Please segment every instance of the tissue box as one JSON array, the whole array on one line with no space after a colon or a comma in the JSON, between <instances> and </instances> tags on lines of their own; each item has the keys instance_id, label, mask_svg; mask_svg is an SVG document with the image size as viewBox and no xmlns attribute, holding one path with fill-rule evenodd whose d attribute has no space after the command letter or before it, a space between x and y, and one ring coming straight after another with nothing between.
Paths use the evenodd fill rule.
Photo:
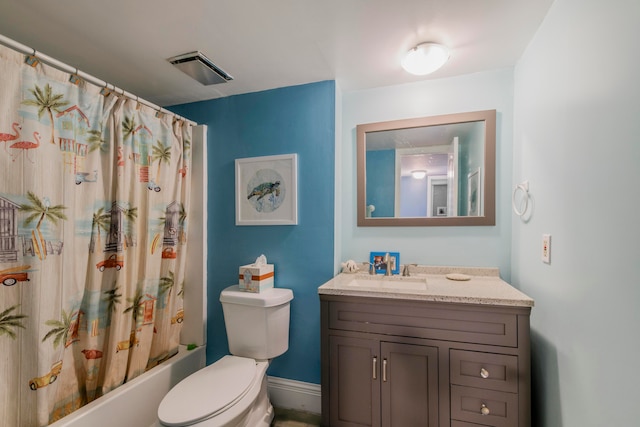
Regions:
<instances>
[{"instance_id":1,"label":"tissue box","mask_svg":"<svg viewBox=\"0 0 640 427\"><path fill-rule=\"evenodd\" d=\"M239 286L240 290L251 292L259 292L274 287L274 264L264 264L262 265L250 264L248 265L240 266L239 271Z\"/></svg>"}]
</instances>

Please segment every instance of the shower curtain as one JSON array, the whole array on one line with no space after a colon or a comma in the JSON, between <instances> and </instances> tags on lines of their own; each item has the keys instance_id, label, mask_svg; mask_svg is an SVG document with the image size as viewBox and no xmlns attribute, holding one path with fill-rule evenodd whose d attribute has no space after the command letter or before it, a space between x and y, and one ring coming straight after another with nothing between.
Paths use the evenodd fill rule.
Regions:
<instances>
[{"instance_id":1,"label":"shower curtain","mask_svg":"<svg viewBox=\"0 0 640 427\"><path fill-rule=\"evenodd\" d=\"M148 370L177 352L182 319L189 181L189 152L192 128L189 123L98 87L0 45L0 323L0 425L7 427L45 426Z\"/></svg>"}]
</instances>

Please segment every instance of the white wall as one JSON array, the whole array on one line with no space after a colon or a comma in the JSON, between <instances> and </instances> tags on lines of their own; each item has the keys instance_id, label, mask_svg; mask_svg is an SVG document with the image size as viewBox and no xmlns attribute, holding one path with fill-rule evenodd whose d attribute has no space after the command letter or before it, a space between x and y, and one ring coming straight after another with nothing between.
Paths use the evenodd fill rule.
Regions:
<instances>
[{"instance_id":1,"label":"white wall","mask_svg":"<svg viewBox=\"0 0 640 427\"><path fill-rule=\"evenodd\" d=\"M401 263L418 263L428 265L454 265L499 267L503 278L510 279L510 240L511 226L510 199L513 123L513 69L501 69L451 78L424 81L410 84L344 93L342 97L342 136L336 147L337 155L341 157L342 164L337 166L337 176L336 207L340 207L336 223L342 226L340 234L336 236L337 251L344 260L368 261L370 251L399 251ZM356 124L489 109L497 109L497 199L496 226L474 227L356 227L356 139L355 134Z\"/></svg>"},{"instance_id":2,"label":"white wall","mask_svg":"<svg viewBox=\"0 0 640 427\"><path fill-rule=\"evenodd\" d=\"M512 282L537 301L532 313L534 405L535 426L639 426L638 403L640 336L640 86L640 3L636 0L555 0L544 22L516 67L515 82L514 184L528 178L534 203L531 219L527 223L514 219L512 234ZM551 265L543 264L540 260L541 233L552 233Z\"/></svg>"}]
</instances>

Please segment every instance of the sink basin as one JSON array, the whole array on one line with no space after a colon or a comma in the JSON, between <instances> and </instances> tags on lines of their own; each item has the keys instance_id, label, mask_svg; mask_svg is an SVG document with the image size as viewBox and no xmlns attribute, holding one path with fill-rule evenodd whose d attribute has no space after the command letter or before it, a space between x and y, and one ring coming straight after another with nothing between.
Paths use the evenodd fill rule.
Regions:
<instances>
[{"instance_id":1,"label":"sink basin","mask_svg":"<svg viewBox=\"0 0 640 427\"><path fill-rule=\"evenodd\" d=\"M388 277L371 277L354 277L345 283L344 286L354 288L372 289L384 291L403 290L426 291L427 287L426 279L410 278L400 277L396 278Z\"/></svg>"}]
</instances>

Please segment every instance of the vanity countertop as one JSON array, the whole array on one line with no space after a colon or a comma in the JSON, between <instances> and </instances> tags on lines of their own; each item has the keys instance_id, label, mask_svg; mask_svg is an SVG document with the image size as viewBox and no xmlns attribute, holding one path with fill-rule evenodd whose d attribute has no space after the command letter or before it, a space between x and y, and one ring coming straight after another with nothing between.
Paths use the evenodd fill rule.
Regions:
<instances>
[{"instance_id":1,"label":"vanity countertop","mask_svg":"<svg viewBox=\"0 0 640 427\"><path fill-rule=\"evenodd\" d=\"M417 266L412 268L410 277L397 276L387 277L380 275L373 276L361 271L354 273L341 273L336 276L318 288L318 293L322 295L334 295L441 302L527 307L534 307L534 300L501 279L497 268L434 267L428 266ZM452 273L461 274L469 276L469 280L460 281L448 279L447 275ZM353 286L356 280L358 285Z\"/></svg>"}]
</instances>

